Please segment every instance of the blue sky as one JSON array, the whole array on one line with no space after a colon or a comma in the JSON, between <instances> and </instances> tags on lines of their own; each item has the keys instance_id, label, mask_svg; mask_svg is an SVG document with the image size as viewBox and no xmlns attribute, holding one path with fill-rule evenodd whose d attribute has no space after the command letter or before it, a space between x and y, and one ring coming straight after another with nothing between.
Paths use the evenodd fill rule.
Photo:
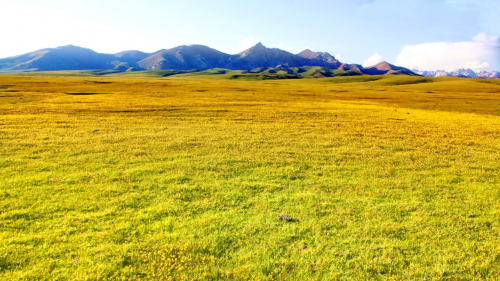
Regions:
<instances>
[{"instance_id":1,"label":"blue sky","mask_svg":"<svg viewBox=\"0 0 500 281\"><path fill-rule=\"evenodd\" d=\"M198 0L167 1L151 0L133 1L97 0L0 0L1 15L0 20L0 57L17 55L39 49L70 44L90 48L99 52L112 53L134 49L150 52L186 44L202 44L229 53L237 53L258 42L270 47L277 47L296 53L307 47L315 51L326 51L340 58L342 62L367 64L383 60L409 67L442 69L469 66L476 69L500 70L499 42L500 28L500 0L318 0L314 1L282 0L227 1L223 0L202 1Z\"/></svg>"}]
</instances>

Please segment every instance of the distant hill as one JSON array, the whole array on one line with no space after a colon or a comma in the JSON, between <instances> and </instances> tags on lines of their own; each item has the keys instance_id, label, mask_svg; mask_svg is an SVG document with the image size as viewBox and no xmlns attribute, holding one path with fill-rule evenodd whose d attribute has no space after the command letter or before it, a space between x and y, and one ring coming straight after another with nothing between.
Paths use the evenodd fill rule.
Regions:
<instances>
[{"instance_id":1,"label":"distant hill","mask_svg":"<svg viewBox=\"0 0 500 281\"><path fill-rule=\"evenodd\" d=\"M307 65L307 60L291 53L277 48L268 48L259 43L254 46L236 55L230 57L230 61L226 67L229 69L236 69L249 70L261 67L275 67L279 65L285 65L289 67L295 67Z\"/></svg>"},{"instance_id":2,"label":"distant hill","mask_svg":"<svg viewBox=\"0 0 500 281\"><path fill-rule=\"evenodd\" d=\"M214 49L201 45L191 45L189 46L181 46L166 50L160 50L141 60L137 63L139 67L149 70L170 69L178 69L182 70L191 69L207 69L225 66L229 61L230 55L226 54Z\"/></svg>"},{"instance_id":3,"label":"distant hill","mask_svg":"<svg viewBox=\"0 0 500 281\"><path fill-rule=\"evenodd\" d=\"M8 58L0 59L0 69L18 71L50 71L73 70L102 69L115 69L119 68L126 70L135 67L137 61L151 55L138 51L126 51L115 54L106 54L98 53L90 49L70 45L53 48L43 49L22 55Z\"/></svg>"},{"instance_id":4,"label":"distant hill","mask_svg":"<svg viewBox=\"0 0 500 281\"><path fill-rule=\"evenodd\" d=\"M332 68L336 69L340 66L342 65L335 57L326 52L314 52L308 49L306 49L296 55L303 58L309 60L309 65L314 66L320 66Z\"/></svg>"},{"instance_id":5,"label":"distant hill","mask_svg":"<svg viewBox=\"0 0 500 281\"><path fill-rule=\"evenodd\" d=\"M369 67L362 68L361 70L364 74L373 75L395 74L414 75L414 73L408 69L401 67L395 66L384 61L377 64L373 66Z\"/></svg>"},{"instance_id":6,"label":"distant hill","mask_svg":"<svg viewBox=\"0 0 500 281\"><path fill-rule=\"evenodd\" d=\"M284 71L290 75L304 76L299 68L310 67L305 72L315 68L314 73L309 73L313 77L327 77L337 75L378 75L393 74L418 75L408 69L383 62L370 67L363 67L357 64L348 64L340 62L333 56L326 52L314 52L308 49L296 54L291 53L277 48L268 48L259 43L254 46L238 54L232 55L201 45L186 45L168 49L163 49L153 53L146 53L134 50L126 51L114 54L108 54L98 53L90 49L70 45L54 48L48 48L9 58L0 59L0 68L3 72L12 71L53 71L76 70L111 70L120 72L127 71L152 70L195 70L199 71L216 68L234 70L241 70L250 71L261 68L271 72Z\"/></svg>"},{"instance_id":7,"label":"distant hill","mask_svg":"<svg viewBox=\"0 0 500 281\"><path fill-rule=\"evenodd\" d=\"M136 63L141 60L151 55L150 53L145 53L140 51L134 50L128 50L130 51L125 51L115 54L114 53L114 58L121 62L134 63Z\"/></svg>"},{"instance_id":8,"label":"distant hill","mask_svg":"<svg viewBox=\"0 0 500 281\"><path fill-rule=\"evenodd\" d=\"M89 49L69 45L55 48L49 48L10 58L0 59L0 68L4 69L17 70L49 71L56 70L70 70L93 69L105 69L111 67L112 55L101 54Z\"/></svg>"}]
</instances>

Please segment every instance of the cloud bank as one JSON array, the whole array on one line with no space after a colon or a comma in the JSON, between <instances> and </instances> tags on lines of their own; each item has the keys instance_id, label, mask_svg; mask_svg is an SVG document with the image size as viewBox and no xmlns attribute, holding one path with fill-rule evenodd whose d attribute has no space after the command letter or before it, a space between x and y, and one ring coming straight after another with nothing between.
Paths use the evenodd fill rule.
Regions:
<instances>
[{"instance_id":1,"label":"cloud bank","mask_svg":"<svg viewBox=\"0 0 500 281\"><path fill-rule=\"evenodd\" d=\"M376 53L374 54L363 62L362 66L367 67L372 66L383 61L384 60L383 57L378 53Z\"/></svg>"},{"instance_id":2,"label":"cloud bank","mask_svg":"<svg viewBox=\"0 0 500 281\"><path fill-rule=\"evenodd\" d=\"M470 41L460 42L434 42L415 45L410 45L404 46L397 58L396 64L412 69L425 70L443 70L450 71L462 68L470 68L476 70L500 70L500 36L491 36L481 32Z\"/></svg>"},{"instance_id":3,"label":"cloud bank","mask_svg":"<svg viewBox=\"0 0 500 281\"><path fill-rule=\"evenodd\" d=\"M238 53L243 51L253 46L258 43L253 37L248 37L243 39L238 43L238 44L237 48L232 52L237 53Z\"/></svg>"}]
</instances>

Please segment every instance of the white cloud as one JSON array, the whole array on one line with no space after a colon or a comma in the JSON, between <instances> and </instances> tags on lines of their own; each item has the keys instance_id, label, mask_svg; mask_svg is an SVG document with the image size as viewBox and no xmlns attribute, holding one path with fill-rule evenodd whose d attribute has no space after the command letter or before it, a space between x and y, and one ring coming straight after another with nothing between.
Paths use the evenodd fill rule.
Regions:
<instances>
[{"instance_id":1,"label":"white cloud","mask_svg":"<svg viewBox=\"0 0 500 281\"><path fill-rule=\"evenodd\" d=\"M242 39L238 44L238 46L236 52L236 53L241 52L257 44L258 42L252 37Z\"/></svg>"},{"instance_id":2,"label":"white cloud","mask_svg":"<svg viewBox=\"0 0 500 281\"><path fill-rule=\"evenodd\" d=\"M338 61L342 61L342 56L339 54L338 54L334 56Z\"/></svg>"},{"instance_id":3,"label":"white cloud","mask_svg":"<svg viewBox=\"0 0 500 281\"><path fill-rule=\"evenodd\" d=\"M482 69L489 68L490 64L488 62L484 62L482 63L479 61L475 61L471 62L468 62L463 65L463 68L468 69Z\"/></svg>"},{"instance_id":4,"label":"white cloud","mask_svg":"<svg viewBox=\"0 0 500 281\"><path fill-rule=\"evenodd\" d=\"M362 65L365 67L372 66L383 61L383 57L378 53L376 53L364 61Z\"/></svg>"},{"instance_id":5,"label":"white cloud","mask_svg":"<svg viewBox=\"0 0 500 281\"><path fill-rule=\"evenodd\" d=\"M500 36L490 36L484 33L479 33L477 36L473 37L473 41L476 42L484 43L485 44L495 46L500 46Z\"/></svg>"},{"instance_id":6,"label":"white cloud","mask_svg":"<svg viewBox=\"0 0 500 281\"><path fill-rule=\"evenodd\" d=\"M470 41L460 42L434 42L415 45L410 45L404 46L397 58L396 64L410 68L415 68L421 70L445 70L450 71L461 68L481 69L494 70L499 67L500 59L500 52L498 48L499 36L489 36L481 32Z\"/></svg>"}]
</instances>

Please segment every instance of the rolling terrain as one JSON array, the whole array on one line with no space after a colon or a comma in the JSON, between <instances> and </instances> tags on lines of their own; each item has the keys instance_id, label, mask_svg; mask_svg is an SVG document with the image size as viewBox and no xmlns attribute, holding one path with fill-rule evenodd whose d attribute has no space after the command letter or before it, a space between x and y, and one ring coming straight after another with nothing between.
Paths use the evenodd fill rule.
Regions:
<instances>
[{"instance_id":1,"label":"rolling terrain","mask_svg":"<svg viewBox=\"0 0 500 281\"><path fill-rule=\"evenodd\" d=\"M365 75L358 70L349 70L349 68L343 69L342 66L336 69L315 66L293 67L279 65L276 67L260 67L250 70L235 70L219 68L215 68L203 70L193 69L176 69L133 71L122 71L115 69L93 70L55 71L20 72L15 75L21 76L88 76L117 77L163 77L176 76L181 77L186 76L206 79L227 80L225 79L254 81L257 80L269 80L292 79L315 78L321 78L341 76L360 76ZM367 69L373 73L378 73L378 75L407 75L403 70L389 70L383 69L379 70L375 68L386 65L382 63Z\"/></svg>"},{"instance_id":2,"label":"rolling terrain","mask_svg":"<svg viewBox=\"0 0 500 281\"><path fill-rule=\"evenodd\" d=\"M5 280L429 280L496 280L500 278L500 81L447 77L439 78L401 75L374 75L326 77L327 68L269 68L247 71L220 69L172 74L171 70L110 73L103 75L83 71L0 74L0 279ZM298 75L306 73L325 77L321 79L274 79L279 75ZM293 218L290 222L277 219L280 214Z\"/></svg>"}]
</instances>

